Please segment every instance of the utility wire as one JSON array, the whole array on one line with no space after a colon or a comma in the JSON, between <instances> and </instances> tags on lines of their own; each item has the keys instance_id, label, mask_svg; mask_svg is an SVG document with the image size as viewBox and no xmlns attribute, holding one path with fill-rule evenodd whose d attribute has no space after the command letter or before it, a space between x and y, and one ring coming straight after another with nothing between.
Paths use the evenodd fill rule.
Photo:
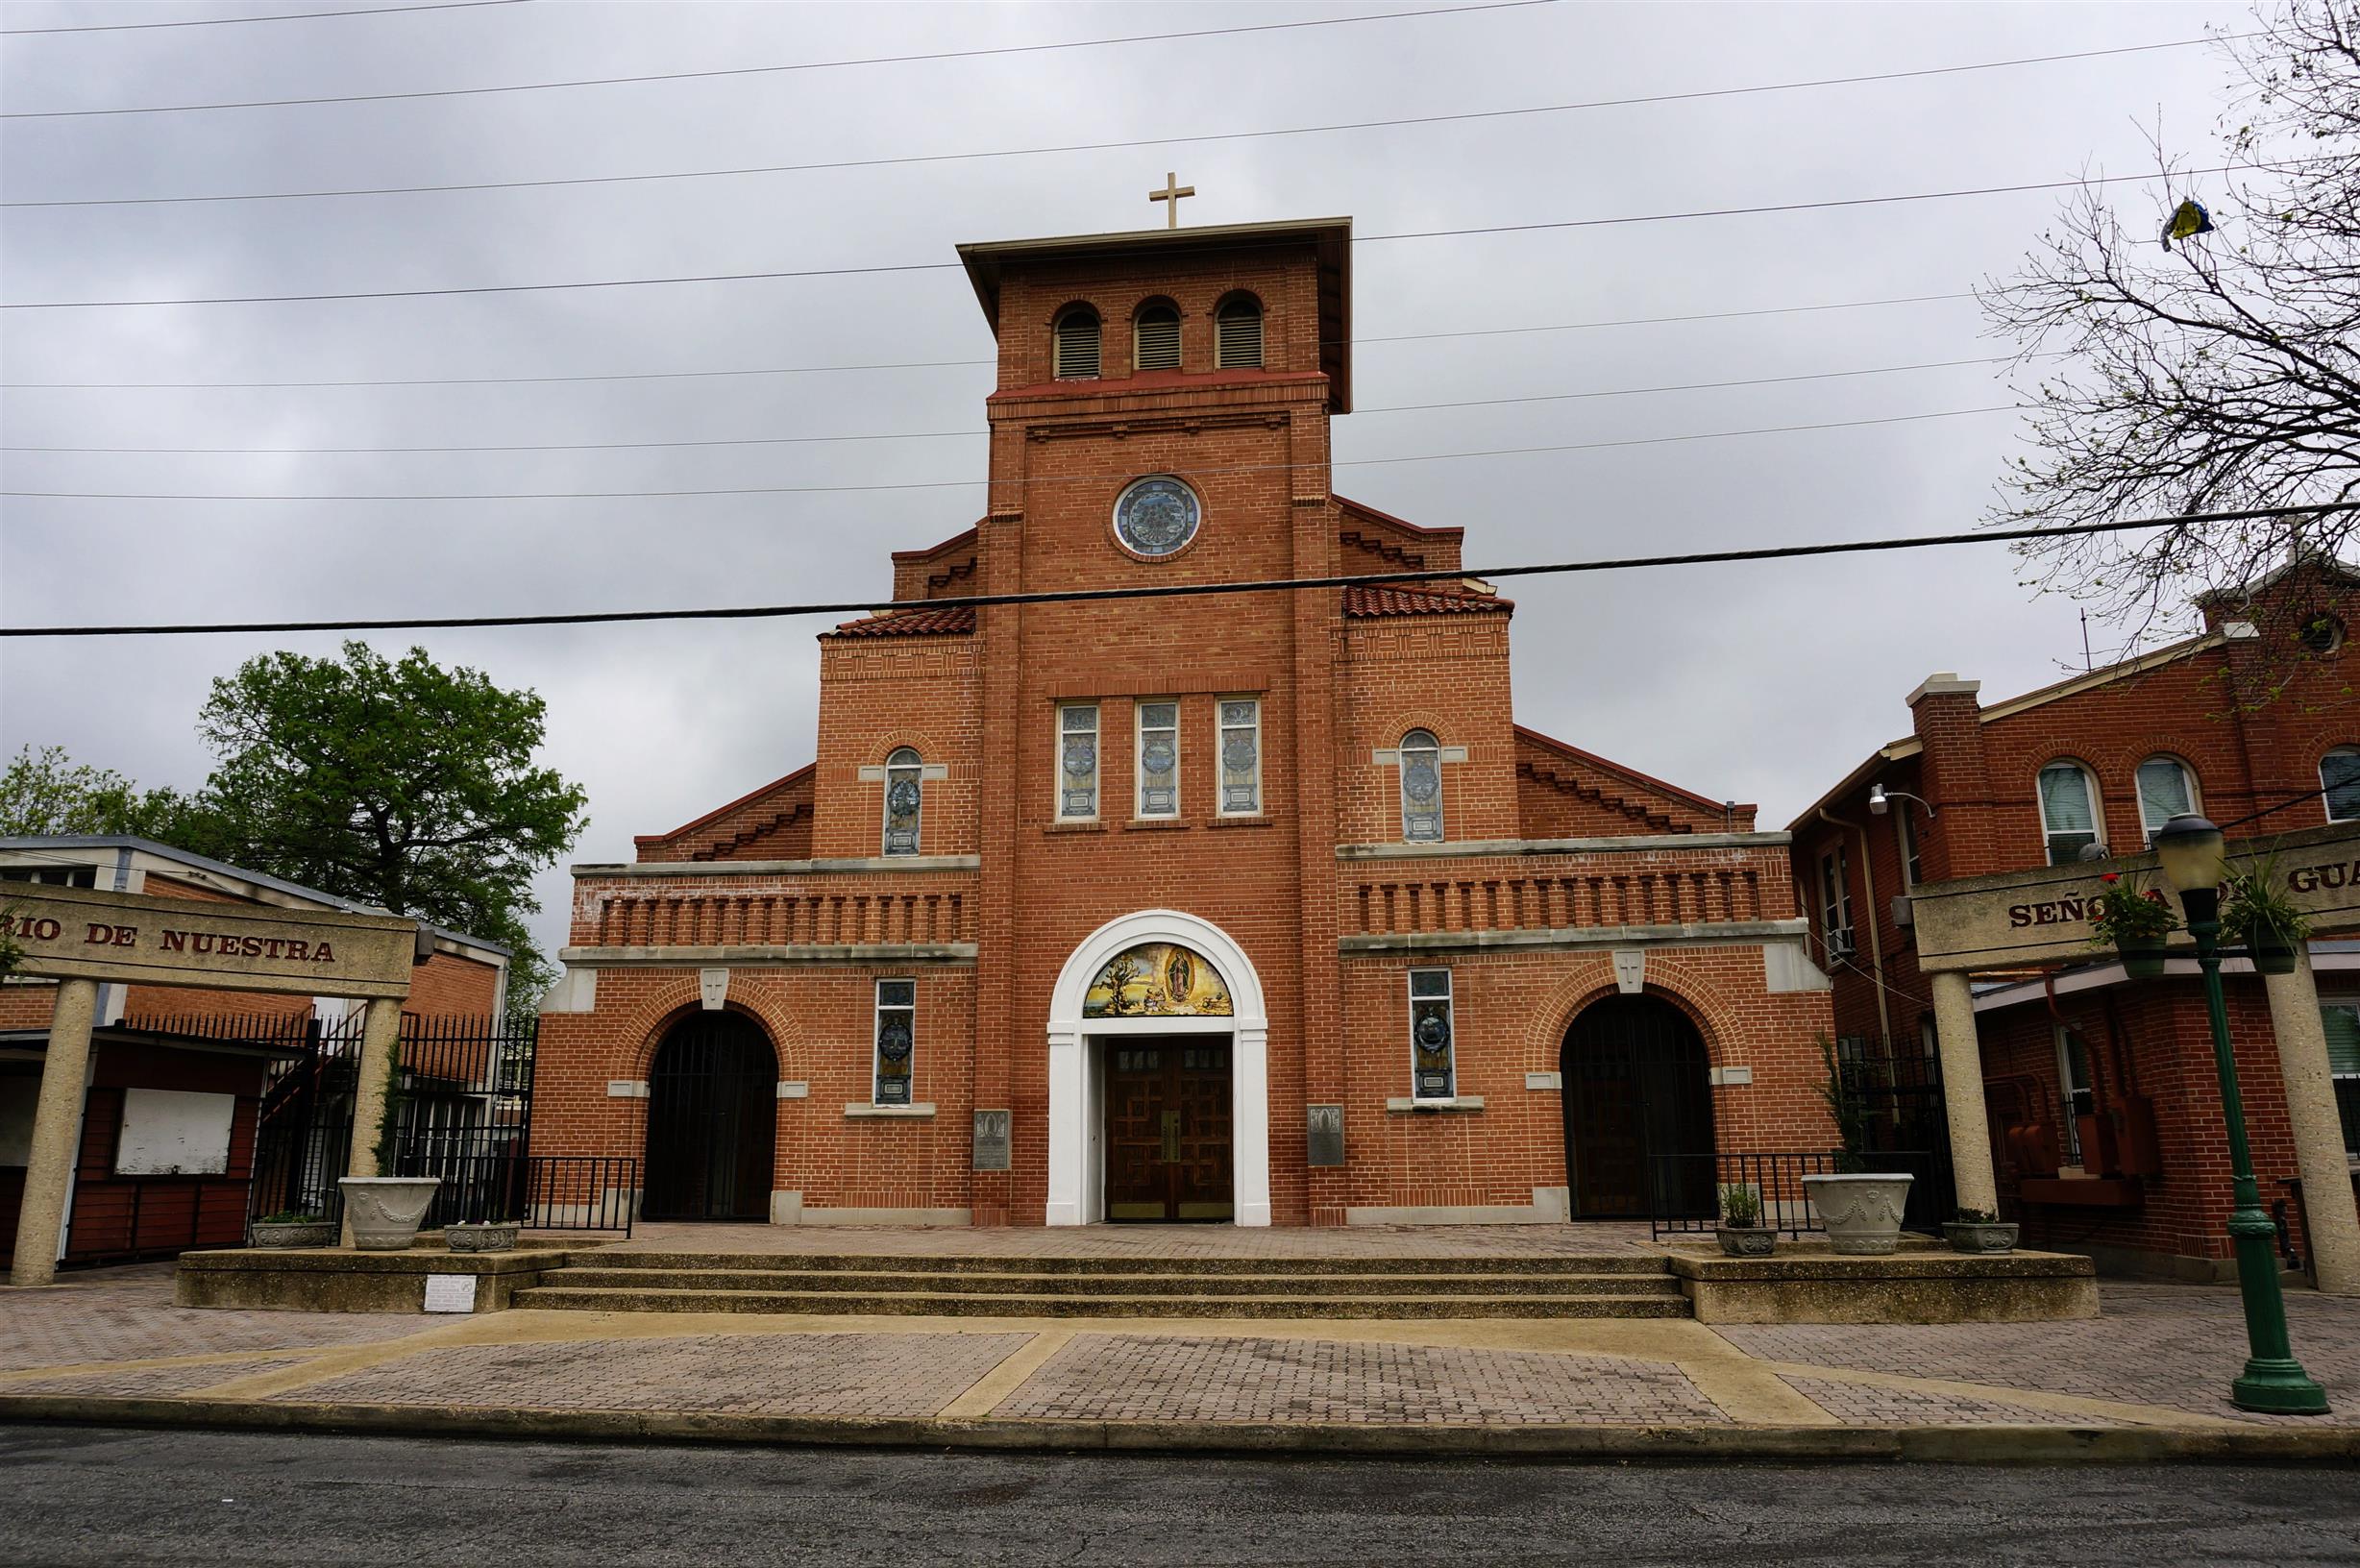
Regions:
<instances>
[{"instance_id":1,"label":"utility wire","mask_svg":"<svg viewBox=\"0 0 2360 1568\"><path fill-rule=\"evenodd\" d=\"M1323 589L1429 581L1581 574L1864 553L2124 532L2135 529L2356 510L2360 502L2187 514L2041 528L1963 532L1636 557L1466 569L976 595L913 600L820 602L795 604L494 616L188 624L0 627L0 638L331 632L762 619L800 616L1090 602Z\"/></svg>"},{"instance_id":2,"label":"utility wire","mask_svg":"<svg viewBox=\"0 0 2360 1568\"><path fill-rule=\"evenodd\" d=\"M0 445L0 452L93 454L270 455L570 452L742 447L984 436L987 429L966 429L737 438L527 444L243 448L103 447ZM1422 404L1365 406L1354 410L1361 415L1412 411L1428 411L1597 399L1827 380L1929 370L2010 363L2014 356L1981 357L1773 377Z\"/></svg>"},{"instance_id":3,"label":"utility wire","mask_svg":"<svg viewBox=\"0 0 2360 1568\"><path fill-rule=\"evenodd\" d=\"M997 360L986 357L971 359L574 375L313 380L147 382L3 382L0 390L141 390L298 389L556 383L727 378L991 366ZM1686 323L1967 300L1975 294L1963 292L1637 318L1433 332L1354 337L1353 345L1582 331L1636 326Z\"/></svg>"},{"instance_id":4,"label":"utility wire","mask_svg":"<svg viewBox=\"0 0 2360 1568\"><path fill-rule=\"evenodd\" d=\"M441 0L437 3L405 5L364 9L130 23L0 29L0 37L100 33L332 18L466 9L530 3L530 0Z\"/></svg>"},{"instance_id":5,"label":"utility wire","mask_svg":"<svg viewBox=\"0 0 2360 1568\"><path fill-rule=\"evenodd\" d=\"M1555 5L1560 0L1491 0L1479 4L1250 25L880 57L873 57L471 87L204 103L0 113L0 119L65 118L209 111L478 96L676 81L714 79L1031 54L1228 36L1261 34Z\"/></svg>"},{"instance_id":6,"label":"utility wire","mask_svg":"<svg viewBox=\"0 0 2360 1568\"><path fill-rule=\"evenodd\" d=\"M0 309L19 310L334 302L369 299L402 299L893 274L963 269L960 260L564 282L391 290L356 290L318 293L149 299L0 303ZM1352 244L1363 245L1450 237L1559 231L1880 206L2188 178L2255 167L2239 164L2203 169L2178 170L1888 195L1504 225L1481 226L1352 236ZM1303 244L1301 240L1265 242L1241 240L1240 251Z\"/></svg>"},{"instance_id":7,"label":"utility wire","mask_svg":"<svg viewBox=\"0 0 2360 1568\"><path fill-rule=\"evenodd\" d=\"M986 478L931 481L897 481L871 484L716 487L682 489L545 492L330 494L130 493L0 489L0 497L116 501L297 502L409 502L574 500L670 499L751 495L862 493L980 487L995 482ZM1296 471L1561 453L1908 423L1965 416L2018 411L2016 405L2004 404L1896 416L1616 440L1313 462L1210 466L1181 465L1168 472L1197 476ZM1026 477L1017 482L1027 485L1124 480L1136 478L1136 472Z\"/></svg>"},{"instance_id":8,"label":"utility wire","mask_svg":"<svg viewBox=\"0 0 2360 1568\"><path fill-rule=\"evenodd\" d=\"M1548 115L1609 109L1784 92L1976 72L2191 47L2217 40L2200 38L1858 75L1512 108L1234 132L793 163L501 181L153 196L0 201L0 208L74 208L310 200L564 187L763 176L1210 144Z\"/></svg>"}]
</instances>

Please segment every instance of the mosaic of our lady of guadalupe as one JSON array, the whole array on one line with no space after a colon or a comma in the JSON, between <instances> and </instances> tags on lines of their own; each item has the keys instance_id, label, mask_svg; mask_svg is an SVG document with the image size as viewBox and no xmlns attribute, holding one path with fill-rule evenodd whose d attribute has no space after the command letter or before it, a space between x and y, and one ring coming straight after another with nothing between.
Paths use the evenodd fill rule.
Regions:
<instances>
[{"instance_id":1,"label":"mosaic of our lady of guadalupe","mask_svg":"<svg viewBox=\"0 0 2360 1568\"><path fill-rule=\"evenodd\" d=\"M1180 944L1153 942L1132 947L1115 956L1098 973L1086 993L1083 1012L1087 1017L1227 1017L1233 1014L1232 1000L1220 974L1202 956Z\"/></svg>"}]
</instances>

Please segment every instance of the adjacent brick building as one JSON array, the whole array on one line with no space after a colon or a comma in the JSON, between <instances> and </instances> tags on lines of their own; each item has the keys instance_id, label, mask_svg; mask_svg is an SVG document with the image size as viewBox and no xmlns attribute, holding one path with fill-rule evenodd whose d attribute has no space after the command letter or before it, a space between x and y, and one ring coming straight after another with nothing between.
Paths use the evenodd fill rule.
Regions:
<instances>
[{"instance_id":1,"label":"adjacent brick building","mask_svg":"<svg viewBox=\"0 0 2360 1568\"><path fill-rule=\"evenodd\" d=\"M102 986L61 1262L89 1262L171 1253L186 1247L238 1245L245 1239L258 1139L299 1090L288 1070L340 1035L350 1038L343 999L141 984ZM126 836L0 837L0 906L11 883L52 884L192 900L305 909L366 909L351 900L143 839ZM0 982L0 1262L11 1262L56 988L54 981L14 978ZM509 958L506 947L429 925L406 1008L413 1013L493 1021L504 1009ZM344 1156L339 1142L309 1152L329 1164L308 1184L332 1194ZM481 1065L439 1061L427 1070L467 1078ZM464 1094L453 1093L445 1114L464 1114Z\"/></svg>"},{"instance_id":2,"label":"adjacent brick building","mask_svg":"<svg viewBox=\"0 0 2360 1568\"><path fill-rule=\"evenodd\" d=\"M642 1158L646 1216L797 1222L1068 1223L1159 1218L1290 1224L1399 1220L1542 1220L1646 1212L1644 1155L1828 1146L1816 1038L1831 1028L1826 977L1807 960L1783 834L1756 832L1753 808L1683 789L1514 723L1506 600L1460 570L1462 531L1396 519L1330 489L1330 422L1351 408L1349 221L1319 220L966 246L960 254L998 343L986 515L940 543L893 554L892 609L824 633L818 732L808 764L671 832L638 839L635 864L577 867L567 973L543 1009L534 1150ZM1313 590L932 608L926 600L1399 573L1448 576Z\"/></svg>"},{"instance_id":3,"label":"adjacent brick building","mask_svg":"<svg viewBox=\"0 0 2360 1568\"><path fill-rule=\"evenodd\" d=\"M1982 705L1977 682L1938 674L1908 695L1913 732L1870 756L1793 822L1795 878L1809 907L1815 951L1832 975L1835 1022L1851 1055L1931 1059L1930 992L1912 946L1906 895L1920 885L2146 848L2151 831L2177 811L2200 811L2240 841L2360 818L2360 671L2346 631L2360 609L2360 576L2332 562L2299 562L2245 591L2202 600L2203 633L1996 704ZM2024 1223L2028 1242L2088 1252L2122 1267L2209 1278L2229 1271L2227 1156L2208 1024L2194 962L2176 959L2163 980L2129 982L2110 954L2095 950L2080 968L1979 977L1974 1002L2002 1210ZM2232 958L2225 968L2232 1029L2256 1167L2266 1199L2287 1204L2292 1233L2300 1219L2286 1184L2298 1171L2268 1002L2249 963ZM2353 932L2321 930L2309 948L2348 1147L2360 1160L2360 944Z\"/></svg>"}]
</instances>

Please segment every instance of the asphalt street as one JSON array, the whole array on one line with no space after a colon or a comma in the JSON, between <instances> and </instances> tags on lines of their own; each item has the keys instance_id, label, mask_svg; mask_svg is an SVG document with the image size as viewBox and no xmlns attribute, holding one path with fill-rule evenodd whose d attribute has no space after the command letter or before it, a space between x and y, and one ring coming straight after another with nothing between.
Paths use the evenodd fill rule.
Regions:
<instances>
[{"instance_id":1,"label":"asphalt street","mask_svg":"<svg viewBox=\"0 0 2360 1568\"><path fill-rule=\"evenodd\" d=\"M2360 1564L2360 1477L2348 1469L1666 1465L1064 1456L520 1443L0 1426L0 1562L18 1568L57 1564L1154 1564L1619 1563Z\"/></svg>"}]
</instances>

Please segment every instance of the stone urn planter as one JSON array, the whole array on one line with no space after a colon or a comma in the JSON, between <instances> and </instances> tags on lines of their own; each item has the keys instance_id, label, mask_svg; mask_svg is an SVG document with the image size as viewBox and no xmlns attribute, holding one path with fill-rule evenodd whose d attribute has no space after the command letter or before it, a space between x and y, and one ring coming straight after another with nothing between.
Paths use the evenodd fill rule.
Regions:
<instances>
[{"instance_id":1,"label":"stone urn planter","mask_svg":"<svg viewBox=\"0 0 2360 1568\"><path fill-rule=\"evenodd\" d=\"M461 1223L448 1226L444 1232L446 1248L455 1252L483 1253L511 1251L516 1247L522 1227L521 1221Z\"/></svg>"},{"instance_id":2,"label":"stone urn planter","mask_svg":"<svg viewBox=\"0 0 2360 1568\"><path fill-rule=\"evenodd\" d=\"M1728 1256L1743 1258L1765 1258L1773 1255L1778 1232L1767 1227L1754 1226L1736 1226L1724 1224L1716 1228L1716 1238L1723 1252Z\"/></svg>"},{"instance_id":3,"label":"stone urn planter","mask_svg":"<svg viewBox=\"0 0 2360 1568\"><path fill-rule=\"evenodd\" d=\"M333 1245L338 1230L334 1223L312 1214L292 1218L257 1220L251 1225L252 1246L262 1249L322 1248Z\"/></svg>"},{"instance_id":4,"label":"stone urn planter","mask_svg":"<svg viewBox=\"0 0 2360 1568\"><path fill-rule=\"evenodd\" d=\"M2019 1227L2017 1223L1993 1220L1954 1220L1944 1224L1942 1233L1953 1252L1969 1255L2004 1254L2012 1251L2018 1242Z\"/></svg>"},{"instance_id":5,"label":"stone urn planter","mask_svg":"<svg viewBox=\"0 0 2360 1568\"><path fill-rule=\"evenodd\" d=\"M1823 1221L1832 1251L1845 1255L1881 1256L1895 1253L1912 1175L1905 1173L1849 1173L1804 1176L1801 1180L1812 1206Z\"/></svg>"},{"instance_id":6,"label":"stone urn planter","mask_svg":"<svg viewBox=\"0 0 2360 1568\"><path fill-rule=\"evenodd\" d=\"M441 1183L439 1177L345 1177L338 1182L344 1198L345 1216L352 1228L355 1247L359 1250L385 1251L407 1250L413 1243L426 1212Z\"/></svg>"}]
</instances>

